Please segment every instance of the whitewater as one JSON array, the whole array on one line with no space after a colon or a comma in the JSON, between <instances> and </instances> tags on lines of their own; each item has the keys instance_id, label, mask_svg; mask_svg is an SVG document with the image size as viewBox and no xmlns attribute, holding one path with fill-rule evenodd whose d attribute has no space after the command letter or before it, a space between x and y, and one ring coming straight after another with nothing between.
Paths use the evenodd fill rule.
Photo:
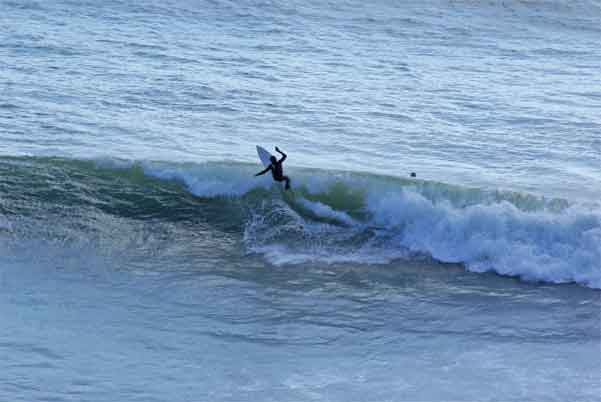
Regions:
<instances>
[{"instance_id":1,"label":"whitewater","mask_svg":"<svg viewBox=\"0 0 601 402\"><path fill-rule=\"evenodd\" d=\"M0 0L0 400L201 401L271 400L276 401L525 401L597 401L601 392L601 77L599 70L601 5L597 1L469 2L441 1L309 2L152 0L95 2ZM262 167L254 146L286 151L285 173L293 179L290 192L267 176L253 177Z\"/></svg>"},{"instance_id":2,"label":"whitewater","mask_svg":"<svg viewBox=\"0 0 601 402\"><path fill-rule=\"evenodd\" d=\"M520 276L524 279L558 283L575 282L597 289L601 288L601 212L598 205L571 205L564 200L540 198L507 192L478 190L422 181L353 173L294 170L296 190L278 210L291 219L302 221L297 211L319 222L326 221L340 226L340 232L360 234L370 231L369 241L358 244L351 242L349 248L312 250L300 259L293 247L284 249L278 244L278 253L266 253L271 262L278 263L278 254L286 253L280 261L327 260L363 262L362 257L367 261L385 263L397 258L418 254L432 257L441 262L465 264L468 269L478 272L492 270L500 274ZM248 166L228 166L211 164L191 166L163 166L146 162L141 167L148 175L182 182L192 194L201 197L243 197L252 193L264 200L273 197L270 179L255 181L247 179L254 171ZM275 230L278 237L282 235L281 216L266 220L261 212L250 220L248 233L269 233ZM327 235L312 233L313 228L306 225L304 236L330 238L332 233ZM269 249L264 238L260 247L264 252ZM303 249L308 245L301 242L296 248Z\"/></svg>"}]
</instances>

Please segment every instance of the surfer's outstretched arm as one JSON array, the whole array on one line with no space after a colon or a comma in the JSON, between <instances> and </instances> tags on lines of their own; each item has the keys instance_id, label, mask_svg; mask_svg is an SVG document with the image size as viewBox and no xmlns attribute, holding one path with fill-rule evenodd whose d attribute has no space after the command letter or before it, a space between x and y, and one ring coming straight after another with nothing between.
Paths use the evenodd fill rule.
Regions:
<instances>
[{"instance_id":1,"label":"surfer's outstretched arm","mask_svg":"<svg viewBox=\"0 0 601 402\"><path fill-rule=\"evenodd\" d=\"M271 165L269 165L269 166L260 172L256 174L255 175L255 176L259 176L264 174L268 172L270 169L271 171Z\"/></svg>"},{"instance_id":2,"label":"surfer's outstretched arm","mask_svg":"<svg viewBox=\"0 0 601 402\"><path fill-rule=\"evenodd\" d=\"M282 155L282 157L278 162L280 163L284 161L287 157L288 156L284 153L283 153L276 145L275 150Z\"/></svg>"}]
</instances>

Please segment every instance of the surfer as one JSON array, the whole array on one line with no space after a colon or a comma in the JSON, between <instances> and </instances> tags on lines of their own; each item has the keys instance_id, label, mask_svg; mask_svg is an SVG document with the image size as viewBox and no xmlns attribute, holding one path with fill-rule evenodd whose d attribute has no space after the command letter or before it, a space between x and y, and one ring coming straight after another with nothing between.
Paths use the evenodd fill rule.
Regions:
<instances>
[{"instance_id":1,"label":"surfer","mask_svg":"<svg viewBox=\"0 0 601 402\"><path fill-rule=\"evenodd\" d=\"M276 146L275 150L282 155L281 159L278 161L275 156L271 156L270 159L271 164L263 170L255 175L256 176L262 175L271 170L273 179L278 182L285 181L285 188L286 190L290 189L290 181L289 177L283 175L283 169L282 164L288 156L284 153Z\"/></svg>"}]
</instances>

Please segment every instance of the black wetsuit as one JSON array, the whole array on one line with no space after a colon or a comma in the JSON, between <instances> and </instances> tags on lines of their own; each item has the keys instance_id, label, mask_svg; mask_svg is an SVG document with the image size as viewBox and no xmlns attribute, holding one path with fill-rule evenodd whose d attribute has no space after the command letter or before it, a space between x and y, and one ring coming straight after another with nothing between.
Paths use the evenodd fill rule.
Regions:
<instances>
[{"instance_id":1,"label":"black wetsuit","mask_svg":"<svg viewBox=\"0 0 601 402\"><path fill-rule=\"evenodd\" d=\"M262 175L271 170L273 179L278 182L285 181L285 189L290 189L290 180L288 176L283 175L283 169L282 164L287 157L287 155L281 151L276 147L276 151L280 153L283 157L278 161L274 159L276 158L272 156L271 164L267 168L260 172L255 175L256 176Z\"/></svg>"}]
</instances>

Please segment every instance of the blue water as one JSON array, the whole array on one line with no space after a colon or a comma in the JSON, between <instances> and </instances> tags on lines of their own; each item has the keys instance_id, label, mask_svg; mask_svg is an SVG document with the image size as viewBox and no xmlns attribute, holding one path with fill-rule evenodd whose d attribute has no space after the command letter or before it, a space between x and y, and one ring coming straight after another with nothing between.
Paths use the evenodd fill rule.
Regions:
<instances>
[{"instance_id":1,"label":"blue water","mask_svg":"<svg viewBox=\"0 0 601 402\"><path fill-rule=\"evenodd\" d=\"M0 400L180 401L199 400L347 401L352 400L598 400L601 390L601 203L601 6L598 1L468 2L444 1L306 2L237 1L0 1ZM293 193L285 193L267 177L253 178L261 168L254 145L279 146L289 155L284 168L293 181Z\"/></svg>"}]
</instances>

